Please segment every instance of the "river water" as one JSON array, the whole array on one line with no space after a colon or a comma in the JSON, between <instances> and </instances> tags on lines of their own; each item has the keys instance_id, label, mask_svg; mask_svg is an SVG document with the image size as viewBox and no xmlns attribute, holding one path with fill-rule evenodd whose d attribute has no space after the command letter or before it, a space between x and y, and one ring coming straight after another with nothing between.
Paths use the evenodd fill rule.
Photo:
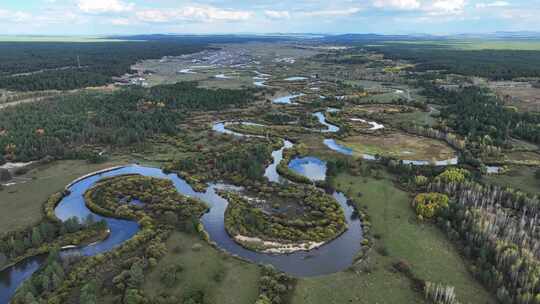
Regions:
<instances>
[{"instance_id":1,"label":"river water","mask_svg":"<svg viewBox=\"0 0 540 304\"><path fill-rule=\"evenodd\" d=\"M179 193L202 200L210 206L210 211L201 217L201 221L213 242L221 249L255 263L270 264L282 271L291 275L301 277L324 275L344 270L351 265L361 246L362 234L361 223L353 207L348 205L347 199L342 193L334 192L333 196L343 209L346 217L348 228L345 232L332 241L316 249L284 255L280 255L260 253L243 248L230 237L224 228L224 215L228 202L217 194L215 190L222 189L234 191L242 191L239 187L217 183L211 184L205 192L197 192L183 179L174 174L165 174L162 169L132 165L87 177L69 186L70 194L63 198L55 210L56 216L64 221L73 216L83 219L91 213L97 221L101 219L106 221L111 232L109 237L102 242L77 249L62 250L62 255L77 254L85 256L92 256L109 251L118 246L135 235L139 230L137 223L130 221L104 217L94 214L86 207L83 196L86 190L90 188L102 178L127 174L138 174L171 180ZM0 303L7 303L18 287L36 271L45 260L45 256L37 256L25 260L0 272ZM324 162L315 158L306 158L291 161L291 168L313 180L325 180L326 166ZM276 169L283 156L283 150L292 147L292 143L284 139L284 146L272 153L273 161L266 169L265 176L272 182L282 182L286 180L278 174ZM227 123L218 123L213 126L214 131L222 132L237 136L248 136L225 129Z\"/></svg>"}]
</instances>

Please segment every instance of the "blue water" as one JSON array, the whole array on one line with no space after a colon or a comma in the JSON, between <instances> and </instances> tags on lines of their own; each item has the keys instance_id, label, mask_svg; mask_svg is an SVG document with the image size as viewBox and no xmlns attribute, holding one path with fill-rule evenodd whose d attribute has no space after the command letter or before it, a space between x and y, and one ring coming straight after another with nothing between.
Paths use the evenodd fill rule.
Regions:
<instances>
[{"instance_id":1,"label":"blue water","mask_svg":"<svg viewBox=\"0 0 540 304\"><path fill-rule=\"evenodd\" d=\"M284 150L292 147L293 143L287 140L284 140L284 143L282 148L278 150L272 152L273 162L266 168L264 176L271 182L280 183L282 183L285 179L279 175L278 171L277 173L277 168L279 164L283 158L283 152Z\"/></svg>"},{"instance_id":2,"label":"blue water","mask_svg":"<svg viewBox=\"0 0 540 304\"><path fill-rule=\"evenodd\" d=\"M202 200L210 206L210 211L202 216L201 220L212 241L221 249L256 263L270 264L282 271L294 276L302 277L323 275L341 271L350 266L361 247L362 233L360 221L342 193L334 192L333 196L345 212L348 228L344 233L334 240L316 249L306 252L298 252L286 255L278 255L259 253L241 247L229 236L224 227L224 215L228 202L215 192L219 189L226 189L239 192L241 188L230 185L218 184L210 184L206 192L196 192L186 181L174 174L165 174L162 169L132 165L85 178L69 186L70 194L64 197L55 209L56 216L63 221L75 216L83 220L91 213L96 220L105 220L110 230L110 236L104 241L81 248L68 249L61 252L62 256L74 254L92 256L112 250L134 236L139 230L138 224L131 221L103 217L93 213L86 207L83 196L86 191L102 178L127 174L138 174L171 180L179 193ZM0 303L8 303L18 287L36 271L45 260L46 256L37 256L25 260L0 272ZM326 177L326 162L314 157L294 158L289 164L290 168L314 181L323 181ZM278 174L276 169L283 157L283 150L294 145L285 139L284 146L272 153L273 163L267 167L265 175L269 181L281 183L287 180ZM225 129L227 123L216 123L213 127L214 131L230 134L236 136L249 136ZM314 114L329 129L325 132L337 132L340 128L327 123L322 111ZM348 150L340 149L348 154Z\"/></svg>"},{"instance_id":3,"label":"blue water","mask_svg":"<svg viewBox=\"0 0 540 304\"><path fill-rule=\"evenodd\" d=\"M288 81L301 81L309 79L307 77L299 76L295 76L293 77L286 78L283 80Z\"/></svg>"},{"instance_id":4,"label":"blue water","mask_svg":"<svg viewBox=\"0 0 540 304\"><path fill-rule=\"evenodd\" d=\"M264 138L264 136L253 135L249 134L244 134L233 131L227 128L228 125L237 124L249 125L258 126L262 126L264 125L254 123L246 122L217 122L213 124L212 129L213 131L221 133L235 136L240 137L245 137Z\"/></svg>"},{"instance_id":5,"label":"blue water","mask_svg":"<svg viewBox=\"0 0 540 304\"><path fill-rule=\"evenodd\" d=\"M346 155L351 156L353 155L353 151L352 149L339 144L333 139L325 139L323 142L328 148L332 150L340 153Z\"/></svg>"},{"instance_id":6,"label":"blue water","mask_svg":"<svg viewBox=\"0 0 540 304\"><path fill-rule=\"evenodd\" d=\"M324 181L326 178L326 172L327 168L326 166L326 162L319 159L315 157L304 157L300 158L295 158L291 160L289 164L289 168L293 170L299 174L304 176L308 178L312 181Z\"/></svg>"},{"instance_id":7,"label":"blue water","mask_svg":"<svg viewBox=\"0 0 540 304\"><path fill-rule=\"evenodd\" d=\"M83 196L84 192L102 178L112 176L137 173L142 175L168 179L172 181L179 192L185 195L200 199L210 205L210 211L203 216L201 220L212 241L216 243L221 249L256 263L270 264L287 273L294 276L314 276L328 274L343 270L351 265L355 256L360 249L360 243L362 239L362 233L359 219L354 216L354 209L347 204L347 200L343 194L335 192L333 196L344 210L349 229L333 241L309 252L298 252L287 255L274 255L255 252L244 248L239 245L229 236L224 227L224 215L228 202L215 192L219 189L226 189L238 191L242 188L221 184L210 184L206 192L196 192L185 181L174 174L166 174L158 168L143 167L133 165L86 178L72 185L69 189L71 193L63 199L55 210L56 214L60 219L65 220L73 216L83 219L89 214L93 214L96 220L105 219L111 231L109 238L102 242L79 249L71 249L62 251L62 255L79 254L86 256L91 256L108 251L120 245L138 232L139 228L136 223L129 221L102 217L91 212L85 205ZM18 286L35 272L43 262L45 256L39 256L24 260L16 265L5 270L0 273L0 303L8 303ZM293 167L314 180L325 180L326 163L315 158L306 158L291 161Z\"/></svg>"},{"instance_id":8,"label":"blue water","mask_svg":"<svg viewBox=\"0 0 540 304\"><path fill-rule=\"evenodd\" d=\"M293 104L292 100L299 97L306 95L302 93L298 94L293 94L278 98L272 100L272 103L277 104Z\"/></svg>"},{"instance_id":9,"label":"blue water","mask_svg":"<svg viewBox=\"0 0 540 304\"><path fill-rule=\"evenodd\" d=\"M87 178L72 185L69 189L71 193L63 198L55 210L56 216L63 221L75 216L83 221L89 214L93 215L95 220L105 220L110 230L110 236L104 241L81 248L65 250L61 252L62 256L75 254L86 256L92 256L109 251L132 237L139 231L139 227L137 223L130 221L103 217L93 213L88 209L84 203L83 195L85 191L97 182L103 176L110 176L121 170L117 170ZM45 260L45 256L40 256L27 259L1 272L0 273L0 303L7 303L15 292L17 287L37 270Z\"/></svg>"},{"instance_id":10,"label":"blue water","mask_svg":"<svg viewBox=\"0 0 540 304\"><path fill-rule=\"evenodd\" d=\"M323 112L317 112L313 114L317 118L320 123L326 127L326 129L319 130L322 132L325 133L335 133L339 131L340 129L339 127L334 125L327 122L325 115Z\"/></svg>"},{"instance_id":11,"label":"blue water","mask_svg":"<svg viewBox=\"0 0 540 304\"><path fill-rule=\"evenodd\" d=\"M452 159L436 161L418 160L401 160L403 164L407 164L415 166L429 166L427 165L443 166L456 165L458 162L458 158L452 158ZM323 142L325 146L332 150L337 152L351 157L354 153L352 149L339 144L333 139L325 139ZM361 157L366 160L374 161L378 158L374 155L368 154L362 154Z\"/></svg>"}]
</instances>

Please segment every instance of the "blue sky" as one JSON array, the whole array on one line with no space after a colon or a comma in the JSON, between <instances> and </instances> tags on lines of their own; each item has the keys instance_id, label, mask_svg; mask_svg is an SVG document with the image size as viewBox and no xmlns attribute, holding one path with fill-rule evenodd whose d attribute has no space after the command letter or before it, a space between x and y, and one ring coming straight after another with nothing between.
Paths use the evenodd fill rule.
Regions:
<instances>
[{"instance_id":1,"label":"blue sky","mask_svg":"<svg viewBox=\"0 0 540 304\"><path fill-rule=\"evenodd\" d=\"M271 32L352 33L408 34L413 33L447 34L460 33L478 33L500 31L540 31L540 0L315 0L201 0L197 1L169 0L0 0L0 34L70 35L136 34L141 33L267 33Z\"/></svg>"}]
</instances>

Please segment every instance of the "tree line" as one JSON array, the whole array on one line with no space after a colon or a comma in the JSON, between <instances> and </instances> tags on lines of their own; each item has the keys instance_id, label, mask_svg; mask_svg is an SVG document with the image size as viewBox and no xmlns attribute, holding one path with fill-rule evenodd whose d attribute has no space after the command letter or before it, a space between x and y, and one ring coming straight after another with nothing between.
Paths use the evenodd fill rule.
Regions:
<instances>
[{"instance_id":1,"label":"tree line","mask_svg":"<svg viewBox=\"0 0 540 304\"><path fill-rule=\"evenodd\" d=\"M540 51L516 50L461 50L444 46L440 44L421 44L399 43L379 43L378 46L366 46L367 49L375 52L384 54L385 58L396 60L409 60L416 63L414 70L418 72L441 70L451 74L456 74L485 77L494 80L509 80L520 77L540 77Z\"/></svg>"},{"instance_id":2,"label":"tree line","mask_svg":"<svg viewBox=\"0 0 540 304\"><path fill-rule=\"evenodd\" d=\"M440 210L437 216L437 223L450 237L461 245L463 252L473 263L471 270L476 277L495 293L501 303L540 303L540 276L540 235L538 234L540 202L537 196L533 196L509 188L505 189L492 185L483 185L471 180L464 171L454 171L437 178L427 187L428 191L447 194L452 199L448 207Z\"/></svg>"},{"instance_id":3,"label":"tree line","mask_svg":"<svg viewBox=\"0 0 540 304\"><path fill-rule=\"evenodd\" d=\"M178 84L159 86L151 89L135 88L121 90L111 93L83 93L60 97L37 104L23 104L0 111L0 161L26 161L39 159L49 155L55 158L87 158L91 156L85 148L88 145L107 145L118 147L141 143L150 136L161 134L174 134L178 132L178 126L184 119L189 111L198 110L214 110L234 106L243 106L254 100L253 92L241 90L214 90L198 88L196 83L178 83Z\"/></svg>"},{"instance_id":4,"label":"tree line","mask_svg":"<svg viewBox=\"0 0 540 304\"><path fill-rule=\"evenodd\" d=\"M424 83L424 89L423 93L434 102L448 106L439 114L446 122L448 127L452 128L457 133L485 146L505 146L508 139L512 136L537 143L540 141L540 128L538 125L540 122L540 115L536 113L520 113L511 108L507 107L495 96L490 94L488 90L473 86L454 91L443 89L431 84Z\"/></svg>"},{"instance_id":5,"label":"tree line","mask_svg":"<svg viewBox=\"0 0 540 304\"><path fill-rule=\"evenodd\" d=\"M58 43L36 42L0 42L0 87L10 90L21 91L50 90L50 89L67 90L91 86L100 86L111 82L113 76L119 76L130 71L130 67L139 60L158 58L165 56L174 56L201 51L206 48L206 43L202 42L164 41L122 41L104 42L90 43Z\"/></svg>"}]
</instances>

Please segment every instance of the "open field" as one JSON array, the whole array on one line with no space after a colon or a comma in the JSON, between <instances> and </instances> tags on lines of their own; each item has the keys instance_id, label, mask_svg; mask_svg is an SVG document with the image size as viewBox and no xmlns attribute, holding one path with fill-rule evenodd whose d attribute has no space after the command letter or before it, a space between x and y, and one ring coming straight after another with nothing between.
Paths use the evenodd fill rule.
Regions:
<instances>
[{"instance_id":1,"label":"open field","mask_svg":"<svg viewBox=\"0 0 540 304\"><path fill-rule=\"evenodd\" d=\"M351 113L368 114L395 114L407 111L412 108L406 106L387 104L389 105L381 104L377 104L375 105L361 105L352 107L350 110ZM370 97L365 97L368 98Z\"/></svg>"},{"instance_id":2,"label":"open field","mask_svg":"<svg viewBox=\"0 0 540 304\"><path fill-rule=\"evenodd\" d=\"M523 140L513 138L509 140L512 146L515 150L524 151L536 151L540 150L540 147L536 144Z\"/></svg>"},{"instance_id":3,"label":"open field","mask_svg":"<svg viewBox=\"0 0 540 304\"><path fill-rule=\"evenodd\" d=\"M17 177L18 180L25 181L14 185L5 187L0 193L0 208L2 211L0 214L0 232L5 232L20 229L39 221L42 215L43 202L52 194L63 190L65 186L75 179L86 174L106 168L126 163L124 160L115 160L100 164L89 164L85 161L57 161L34 169L23 175Z\"/></svg>"},{"instance_id":4,"label":"open field","mask_svg":"<svg viewBox=\"0 0 540 304\"><path fill-rule=\"evenodd\" d=\"M210 88L229 88L254 87L254 76L258 76L254 71L269 73L274 77L281 78L304 73L307 68L303 65L293 65L284 70L281 66L282 62L295 62L318 53L318 51L297 47L287 44L257 43L213 45L216 49L193 54L188 57L175 57L171 58L146 60L139 62L132 67L137 70L150 72L146 79L150 86L175 83L181 81L200 81L200 86ZM215 75L224 75L226 78L216 78Z\"/></svg>"},{"instance_id":5,"label":"open field","mask_svg":"<svg viewBox=\"0 0 540 304\"><path fill-rule=\"evenodd\" d=\"M489 87L494 90L505 100L505 104L511 106L515 106L518 110L526 112L530 111L539 112L540 110L540 88L535 88L531 86L514 86L510 85L506 86L498 86L494 84L490 84Z\"/></svg>"},{"instance_id":6,"label":"open field","mask_svg":"<svg viewBox=\"0 0 540 304\"><path fill-rule=\"evenodd\" d=\"M450 39L446 40L436 40L406 41L388 41L386 42L407 44L444 46L455 49L464 50L513 50L536 51L540 50L540 39L519 40L505 39L467 39L463 40L459 39Z\"/></svg>"},{"instance_id":7,"label":"open field","mask_svg":"<svg viewBox=\"0 0 540 304\"><path fill-rule=\"evenodd\" d=\"M193 292L200 291L204 293L204 303L243 304L252 304L256 301L258 294L259 266L241 261L219 252L197 237L179 232L174 232L166 243L168 251L167 255L161 259L156 267L147 275L143 289L147 295L154 296L164 294L173 295L180 299ZM183 269L179 276L180 278L175 286L167 288L160 281L161 275L165 272L164 268L170 265L181 265Z\"/></svg>"},{"instance_id":8,"label":"open field","mask_svg":"<svg viewBox=\"0 0 540 304\"><path fill-rule=\"evenodd\" d=\"M378 136L368 135L361 135L350 137L337 142L352 149L356 155L361 155L366 154L388 156L408 160L447 160L455 157L455 151L444 142L433 139L422 137L409 135L404 133L392 133Z\"/></svg>"},{"instance_id":9,"label":"open field","mask_svg":"<svg viewBox=\"0 0 540 304\"><path fill-rule=\"evenodd\" d=\"M505 158L504 163L513 164L537 165L540 165L540 154L534 152L528 151L515 151L517 152L513 152L507 153Z\"/></svg>"},{"instance_id":10,"label":"open field","mask_svg":"<svg viewBox=\"0 0 540 304\"><path fill-rule=\"evenodd\" d=\"M497 175L488 175L484 177L485 181L504 187L510 187L514 189L536 194L540 192L540 180L536 179L534 175L538 169L537 167L517 166L513 166L515 167L510 167L508 171L503 174Z\"/></svg>"},{"instance_id":11,"label":"open field","mask_svg":"<svg viewBox=\"0 0 540 304\"><path fill-rule=\"evenodd\" d=\"M384 124L395 126L403 123L407 124L412 123L419 125L426 125L433 126L436 122L436 118L432 116L432 112L429 111L424 111L414 107L384 104L380 104L376 105L365 105L355 106L347 109L347 113L351 116L360 115L360 116L369 115L376 115L376 117L384 121ZM434 110L433 113L434 113L438 110Z\"/></svg>"},{"instance_id":12,"label":"open field","mask_svg":"<svg viewBox=\"0 0 540 304\"><path fill-rule=\"evenodd\" d=\"M455 286L459 300L463 303L495 303L488 292L469 274L461 257L443 233L436 227L430 224L420 224L416 222L415 215L410 205L411 196L394 186L388 176L380 180L369 177L365 178L342 174L335 179L335 186L359 203L359 208L364 208L370 217L374 235L378 235L381 239L375 240L375 250L371 252L371 272L362 272L358 274L351 272L343 272L328 276L299 280L292 303L423 303L421 296L411 290L407 278L392 271L392 263L403 260L409 263L413 272L422 279ZM384 249L385 255L380 254ZM339 288L339 293L335 292Z\"/></svg>"},{"instance_id":13,"label":"open field","mask_svg":"<svg viewBox=\"0 0 540 304\"><path fill-rule=\"evenodd\" d=\"M387 121L391 124L409 123L413 122L418 125L423 126L425 125L432 126L436 123L436 119L428 112L418 111L407 113L397 113L392 115L386 116L389 118L384 120Z\"/></svg>"},{"instance_id":14,"label":"open field","mask_svg":"<svg viewBox=\"0 0 540 304\"><path fill-rule=\"evenodd\" d=\"M404 98L404 95L401 94L396 92L386 92L388 93L376 94L371 94L366 97L363 98L363 100L372 102L377 103L391 103L392 101L400 99L400 98Z\"/></svg>"},{"instance_id":15,"label":"open field","mask_svg":"<svg viewBox=\"0 0 540 304\"><path fill-rule=\"evenodd\" d=\"M256 75L250 71L245 71L224 67L218 67L194 68L192 73L180 73L180 71L191 67L180 62L163 62L160 60L146 60L134 66L137 69L153 71L151 75L146 76L147 83L151 86L166 84L171 84L183 81L199 81L199 87L216 88L233 88L237 89L243 86L253 86L254 79L251 77ZM215 78L221 74L225 75L228 78Z\"/></svg>"},{"instance_id":16,"label":"open field","mask_svg":"<svg viewBox=\"0 0 540 304\"><path fill-rule=\"evenodd\" d=\"M479 40L474 40L456 41L449 44L454 47L459 49L470 50L484 50L488 49L495 50L517 50L536 51L540 50L540 40L536 39L526 40Z\"/></svg>"}]
</instances>

